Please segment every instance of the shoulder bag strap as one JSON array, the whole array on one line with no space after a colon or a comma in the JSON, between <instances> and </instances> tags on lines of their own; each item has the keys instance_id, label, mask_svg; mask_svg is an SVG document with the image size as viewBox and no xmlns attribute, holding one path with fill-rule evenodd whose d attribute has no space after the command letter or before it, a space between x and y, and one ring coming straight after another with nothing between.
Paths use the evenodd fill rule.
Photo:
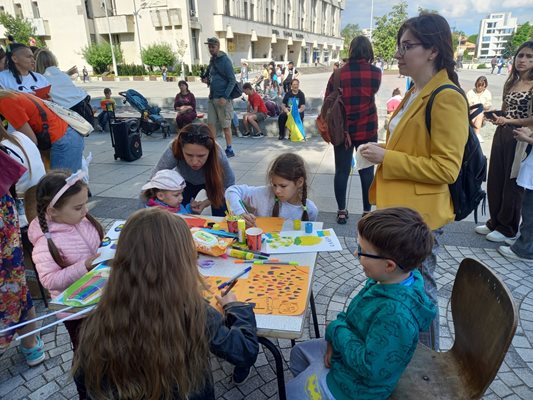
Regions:
<instances>
[{"instance_id":1,"label":"shoulder bag strap","mask_svg":"<svg viewBox=\"0 0 533 400\"><path fill-rule=\"evenodd\" d=\"M334 71L333 90L336 91L340 88L341 88L341 70L339 67L338 69Z\"/></svg>"},{"instance_id":2,"label":"shoulder bag strap","mask_svg":"<svg viewBox=\"0 0 533 400\"><path fill-rule=\"evenodd\" d=\"M464 97L468 107L468 102L464 94L461 89L454 85L450 84L446 84L439 87L433 91L429 99L428 103L426 107L425 116L425 122L429 135L431 135L431 113L434 100L437 94L446 89L450 89L454 90L459 93ZM470 121L473 117L469 117Z\"/></svg>"},{"instance_id":3,"label":"shoulder bag strap","mask_svg":"<svg viewBox=\"0 0 533 400\"><path fill-rule=\"evenodd\" d=\"M49 128L47 115L45 111L38 102L34 99L33 100L33 95L29 94L27 97L36 107L37 108L41 118L42 122L42 133L48 135L49 135Z\"/></svg>"}]
</instances>

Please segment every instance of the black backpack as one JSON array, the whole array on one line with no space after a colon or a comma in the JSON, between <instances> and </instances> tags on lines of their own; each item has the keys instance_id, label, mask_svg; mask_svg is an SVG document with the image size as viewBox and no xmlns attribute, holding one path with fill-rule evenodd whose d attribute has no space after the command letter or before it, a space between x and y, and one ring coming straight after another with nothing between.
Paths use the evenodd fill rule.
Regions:
<instances>
[{"instance_id":1,"label":"black backpack","mask_svg":"<svg viewBox=\"0 0 533 400\"><path fill-rule=\"evenodd\" d=\"M478 139L470 122L468 138L465 148L460 170L457 179L454 183L449 185L450 192L454 208L455 220L460 221L467 217L473 210L475 222L477 223L477 209L480 203L482 203L482 214L485 214L485 202L486 194L482 187L482 182L486 181L487 173L487 159L483 153ZM425 120L427 129L431 136L431 114L433 101L436 95L441 91L447 89L451 89L460 93L466 98L462 90L455 86L450 84L446 84L437 88L431 95L426 108ZM475 117L476 113L472 113L469 118L469 122Z\"/></svg>"}]
</instances>

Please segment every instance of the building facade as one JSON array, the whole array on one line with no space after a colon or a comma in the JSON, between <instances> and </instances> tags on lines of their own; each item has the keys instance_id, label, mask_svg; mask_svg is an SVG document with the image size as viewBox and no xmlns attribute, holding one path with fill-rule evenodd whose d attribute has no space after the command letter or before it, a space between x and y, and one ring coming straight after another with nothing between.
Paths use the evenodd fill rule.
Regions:
<instances>
[{"instance_id":1,"label":"building facade","mask_svg":"<svg viewBox=\"0 0 533 400\"><path fill-rule=\"evenodd\" d=\"M92 43L109 42L110 33L112 42L121 47L125 64L141 64L140 48L157 43L169 43L186 65L207 64L210 56L204 43L208 37L217 36L221 42L221 49L227 53L237 66L243 60L258 64L267 60L292 61L298 66L316 63L327 64L338 59L344 42L340 35L341 13L345 5L345 0L0 0L0 11L27 18L36 28L36 35L44 39L48 48L57 56L61 69L67 69L76 64L80 68L87 64L81 54L82 49ZM0 25L0 38L5 39L5 29Z\"/></svg>"},{"instance_id":2,"label":"building facade","mask_svg":"<svg viewBox=\"0 0 533 400\"><path fill-rule=\"evenodd\" d=\"M510 37L517 30L517 18L513 18L510 13L493 13L481 20L477 44L476 58L481 59L490 59L496 56L500 56L504 50L505 45Z\"/></svg>"}]
</instances>

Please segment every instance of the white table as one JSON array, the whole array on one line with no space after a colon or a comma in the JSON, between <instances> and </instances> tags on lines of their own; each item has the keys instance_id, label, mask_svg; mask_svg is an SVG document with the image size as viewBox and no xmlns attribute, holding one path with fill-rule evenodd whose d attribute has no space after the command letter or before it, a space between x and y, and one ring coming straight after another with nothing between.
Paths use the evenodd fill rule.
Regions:
<instances>
[{"instance_id":1,"label":"white table","mask_svg":"<svg viewBox=\"0 0 533 400\"><path fill-rule=\"evenodd\" d=\"M278 391L280 400L286 399L283 369L282 358L280 352L272 342L267 337L274 338L289 339L293 340L302 337L306 311L302 315L292 316L256 314L257 330L260 343L269 349L274 356L276 364L276 370L278 381ZM315 332L316 337L319 337L319 332L314 303L314 299L312 295L312 284L317 256L318 252L310 253L278 254L271 254L271 258L276 258L282 261L293 261L298 262L300 266L305 266L309 267L309 278L306 304L310 301ZM225 276L230 277L234 276L240 272L250 264L234 264L235 258L230 257L226 259L201 255L199 259L211 259L215 261L214 267L208 268L198 268L203 276ZM282 230L293 230L293 221L285 221ZM313 222L313 231L322 229L323 222ZM213 221L224 220L220 217L210 217ZM302 229L303 229L305 222L302 222ZM249 276L244 274L243 279Z\"/></svg>"}]
</instances>

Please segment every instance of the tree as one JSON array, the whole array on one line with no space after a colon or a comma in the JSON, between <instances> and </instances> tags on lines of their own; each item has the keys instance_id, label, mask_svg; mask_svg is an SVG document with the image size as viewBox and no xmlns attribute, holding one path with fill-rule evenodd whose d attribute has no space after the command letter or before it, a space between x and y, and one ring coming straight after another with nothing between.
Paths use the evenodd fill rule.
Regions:
<instances>
[{"instance_id":1,"label":"tree","mask_svg":"<svg viewBox=\"0 0 533 400\"><path fill-rule=\"evenodd\" d=\"M347 24L341 31L341 35L344 39L344 47L341 51L341 58L343 59L349 57L349 50L351 42L354 38L362 34L362 32L358 24Z\"/></svg>"},{"instance_id":2,"label":"tree","mask_svg":"<svg viewBox=\"0 0 533 400\"><path fill-rule=\"evenodd\" d=\"M469 36L468 35L467 41L474 44L477 44L478 36L478 34L474 34Z\"/></svg>"},{"instance_id":3,"label":"tree","mask_svg":"<svg viewBox=\"0 0 533 400\"><path fill-rule=\"evenodd\" d=\"M421 14L425 14L429 13L434 14L438 14L438 11L430 9L427 9L419 6L418 9L418 13Z\"/></svg>"},{"instance_id":4,"label":"tree","mask_svg":"<svg viewBox=\"0 0 533 400\"><path fill-rule=\"evenodd\" d=\"M82 49L82 56L93 69L95 73L99 74L103 73L108 70L108 66L112 64L112 56L111 47L109 43L105 42L98 44L94 44L87 46ZM122 61L122 51L118 46L114 46L114 51L117 64Z\"/></svg>"},{"instance_id":5,"label":"tree","mask_svg":"<svg viewBox=\"0 0 533 400\"><path fill-rule=\"evenodd\" d=\"M17 16L15 17L7 13L0 13L0 25L4 26L6 32L6 36L11 34L14 38L15 42L22 43L20 44L30 45L30 39L34 40L36 46L41 47L45 45L42 39L36 36L36 29L31 23L28 19Z\"/></svg>"},{"instance_id":6,"label":"tree","mask_svg":"<svg viewBox=\"0 0 533 400\"><path fill-rule=\"evenodd\" d=\"M508 41L505 45L504 52L501 54L505 57L511 57L515 54L517 49L525 42L533 39L533 26L526 22L525 24L519 25L515 33L511 35Z\"/></svg>"},{"instance_id":7,"label":"tree","mask_svg":"<svg viewBox=\"0 0 533 400\"><path fill-rule=\"evenodd\" d=\"M455 31L455 29L452 33L452 42L454 54L456 52L458 45L462 44L460 43L466 40L466 36L464 32L462 31Z\"/></svg>"},{"instance_id":8,"label":"tree","mask_svg":"<svg viewBox=\"0 0 533 400\"><path fill-rule=\"evenodd\" d=\"M154 66L158 67L162 67L164 65L169 66L173 66L176 62L176 55L168 43L162 43L160 44L152 44L147 47L142 49L141 54L142 62L147 65L148 65L152 70Z\"/></svg>"},{"instance_id":9,"label":"tree","mask_svg":"<svg viewBox=\"0 0 533 400\"><path fill-rule=\"evenodd\" d=\"M372 39L375 56L381 58L389 64L390 64L393 59L397 47L396 40L397 34L401 25L407 18L407 1L402 1L402 2L393 6L392 11L385 15L380 17L376 17L376 26L372 34Z\"/></svg>"}]
</instances>

